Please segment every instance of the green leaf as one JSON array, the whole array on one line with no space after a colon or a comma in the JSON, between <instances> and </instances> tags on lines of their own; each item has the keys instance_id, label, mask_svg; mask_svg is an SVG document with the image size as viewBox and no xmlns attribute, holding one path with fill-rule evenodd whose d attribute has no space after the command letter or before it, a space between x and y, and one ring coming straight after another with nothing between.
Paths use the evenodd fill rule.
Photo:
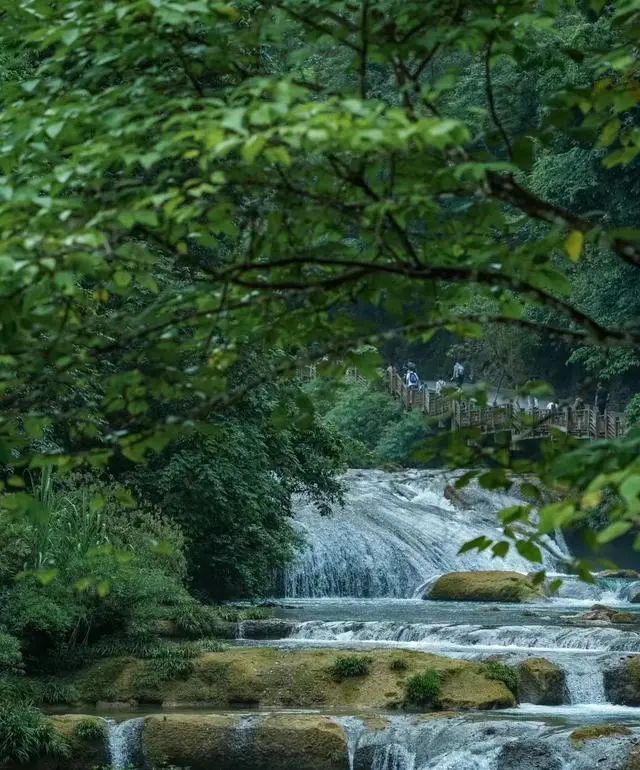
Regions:
<instances>
[{"instance_id":1,"label":"green leaf","mask_svg":"<svg viewBox=\"0 0 640 770\"><path fill-rule=\"evenodd\" d=\"M476 538L463 544L460 548L458 552L459 554L463 554L469 551L474 550L482 551L487 549L492 544L491 540L484 536L480 536Z\"/></svg>"},{"instance_id":2,"label":"green leaf","mask_svg":"<svg viewBox=\"0 0 640 770\"><path fill-rule=\"evenodd\" d=\"M618 538L627 533L632 528L632 523L628 521L618 521L610 524L603 530L597 534L597 542L600 544L605 544Z\"/></svg>"},{"instance_id":3,"label":"green leaf","mask_svg":"<svg viewBox=\"0 0 640 770\"><path fill-rule=\"evenodd\" d=\"M584 239L583 232L574 229L565 240L565 248L571 261L576 262L579 260L582 253Z\"/></svg>"},{"instance_id":4,"label":"green leaf","mask_svg":"<svg viewBox=\"0 0 640 770\"><path fill-rule=\"evenodd\" d=\"M536 563L543 563L542 554L538 546L528 540L517 540L515 544L519 554L529 561Z\"/></svg>"}]
</instances>

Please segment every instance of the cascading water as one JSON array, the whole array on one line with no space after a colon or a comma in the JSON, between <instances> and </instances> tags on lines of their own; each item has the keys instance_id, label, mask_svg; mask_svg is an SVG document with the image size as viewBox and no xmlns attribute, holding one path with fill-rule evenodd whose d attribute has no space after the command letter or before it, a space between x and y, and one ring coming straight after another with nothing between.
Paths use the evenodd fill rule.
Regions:
<instances>
[{"instance_id":1,"label":"cascading water","mask_svg":"<svg viewBox=\"0 0 640 770\"><path fill-rule=\"evenodd\" d=\"M459 570L506 569L528 572L532 566L513 549L503 561L492 559L490 554L473 552L459 555L460 545L481 535L498 538L502 535L496 523L496 511L519 501L504 495L476 489L464 491L465 506L462 510L444 497L448 480L442 473L413 471L397 474L366 470L349 472L344 480L347 489L345 506L328 517L319 516L311 503L299 501L295 522L308 546L285 575L285 596L291 597L357 596L362 597L410 597L427 579L444 572ZM561 547L549 539L544 565L551 570L557 569L564 555Z\"/></svg>"},{"instance_id":2,"label":"cascading water","mask_svg":"<svg viewBox=\"0 0 640 770\"><path fill-rule=\"evenodd\" d=\"M616 741L595 741L588 745L577 745L572 742L568 730L549 727L543 723L531 721L489 720L480 721L466 718L424 719L405 716L391 718L384 729L369 729L363 721L353 718L338 719L348 736L350 770L524 770L592 770L596 767L606 770L620 770L625 764L628 746Z\"/></svg>"},{"instance_id":3,"label":"cascading water","mask_svg":"<svg viewBox=\"0 0 640 770\"><path fill-rule=\"evenodd\" d=\"M112 770L124 770L138 765L142 754L142 732L144 725L144 718L135 718L119 722L109 721L108 726L108 744L110 761Z\"/></svg>"}]
</instances>

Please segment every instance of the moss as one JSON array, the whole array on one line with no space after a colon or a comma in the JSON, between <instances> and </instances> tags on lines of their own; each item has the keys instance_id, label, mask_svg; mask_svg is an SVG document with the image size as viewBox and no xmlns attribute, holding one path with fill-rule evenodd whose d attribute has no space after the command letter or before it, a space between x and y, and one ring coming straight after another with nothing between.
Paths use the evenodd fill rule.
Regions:
<instances>
[{"instance_id":1,"label":"moss","mask_svg":"<svg viewBox=\"0 0 640 770\"><path fill-rule=\"evenodd\" d=\"M604 724L600 725L591 725L578 728L572 731L570 735L571 740L575 743L581 743L587 741L610 737L621 736L626 736L631 734L631 730L625 725L609 724Z\"/></svg>"},{"instance_id":2,"label":"moss","mask_svg":"<svg viewBox=\"0 0 640 770\"><path fill-rule=\"evenodd\" d=\"M497 660L486 661L483 667L483 671L488 678L503 682L516 698L518 697L519 681L519 675L518 670Z\"/></svg>"},{"instance_id":3,"label":"moss","mask_svg":"<svg viewBox=\"0 0 640 770\"><path fill-rule=\"evenodd\" d=\"M613 612L611 615L611 622L621 624L632 624L640 622L640 617L636 614L628 612L621 611L619 612Z\"/></svg>"},{"instance_id":4,"label":"moss","mask_svg":"<svg viewBox=\"0 0 640 770\"><path fill-rule=\"evenodd\" d=\"M455 572L441 576L433 585L424 598L435 600L442 600L520 603L535 598L540 598L542 595L539 589L535 587L527 576L520 573L507 571L480 571L476 572Z\"/></svg>"},{"instance_id":5,"label":"moss","mask_svg":"<svg viewBox=\"0 0 640 770\"><path fill-rule=\"evenodd\" d=\"M565 673L559 666L543 658L529 658L518 665L519 685L519 698L523 702L546 705L560 705L564 703L565 685Z\"/></svg>"},{"instance_id":6,"label":"moss","mask_svg":"<svg viewBox=\"0 0 640 770\"><path fill-rule=\"evenodd\" d=\"M516 699L503 682L489 679L480 671L471 671L467 669L463 669L446 677L443 681L438 705L444 710L489 709L510 708L516 705Z\"/></svg>"},{"instance_id":7,"label":"moss","mask_svg":"<svg viewBox=\"0 0 640 770\"><path fill-rule=\"evenodd\" d=\"M377 650L349 655L355 659L369 659L369 676L347 677L337 682L330 672L340 656L333 650L287 650L271 648L234 648L219 652L204 654L194 659L191 673L183 679L158 682L153 689L139 686L146 662L128 658L100 662L74 676L84 702L106 701L152 703L159 702L174 706L196 704L219 708L235 706L269 706L291 708L333 707L355 709L398 708L404 698L404 678L432 669L440 674L448 708L497 708L514 705L513 697L504 684L488 678L482 664L407 650ZM391 661L403 661L402 671L391 668Z\"/></svg>"},{"instance_id":8,"label":"moss","mask_svg":"<svg viewBox=\"0 0 640 770\"><path fill-rule=\"evenodd\" d=\"M243 721L241 717L226 715L175 715L147 718L142 739L148 764L187 766L192 770L209 770L212 766L219 770L347 770L349 766L346 736L340 726L328 717L313 715L284 715L272 714Z\"/></svg>"}]
</instances>

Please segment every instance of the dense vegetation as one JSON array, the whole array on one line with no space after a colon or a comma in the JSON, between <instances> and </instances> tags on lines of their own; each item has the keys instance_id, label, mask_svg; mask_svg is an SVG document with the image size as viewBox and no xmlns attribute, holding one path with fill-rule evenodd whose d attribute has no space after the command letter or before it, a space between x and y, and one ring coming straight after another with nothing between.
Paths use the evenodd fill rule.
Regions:
<instances>
[{"instance_id":1,"label":"dense vegetation","mask_svg":"<svg viewBox=\"0 0 640 770\"><path fill-rule=\"evenodd\" d=\"M608 381L616 405L638 422L640 280L636 8L635 2L447 2L439 0L242 0L172 3L145 0L57 3L0 1L3 23L0 77L0 670L3 689L16 695L23 670L42 674L121 645L154 646L159 621L169 621L193 639L210 632L220 614L202 601L262 595L299 544L290 522L295 495L309 495L323 512L341 496L338 473L345 466L410 465L436 456L472 470L486 488L509 488L515 473L529 473L526 494L537 503L542 487L562 488L565 498L542 508L538 535L598 519L596 545L636 531L640 500L640 433L634 429L623 439L579 447L561 435L535 460L520 460L474 433L450 439L391 401L378 381L379 366L414 359L425 377L445 376L455 355L465 358L474 377L515 387L544 379L563 397L592 399L596 380ZM520 536L516 523L529 520L531 504L504 512L504 541L475 543L503 555ZM438 682L425 676L407 696L417 702L436 698ZM319 381L303 385L296 372L310 361L319 361ZM356 364L370 385L339 383L346 366ZM517 548L539 562L535 535Z\"/></svg>"}]
</instances>

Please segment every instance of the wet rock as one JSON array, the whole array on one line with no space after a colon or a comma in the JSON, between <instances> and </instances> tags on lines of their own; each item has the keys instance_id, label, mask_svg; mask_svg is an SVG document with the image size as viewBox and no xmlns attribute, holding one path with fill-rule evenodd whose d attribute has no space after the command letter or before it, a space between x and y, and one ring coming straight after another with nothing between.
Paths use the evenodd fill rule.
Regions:
<instances>
[{"instance_id":1,"label":"wet rock","mask_svg":"<svg viewBox=\"0 0 640 770\"><path fill-rule=\"evenodd\" d=\"M611 703L630 706L640 706L640 656L632 656L604 671L604 685L607 698Z\"/></svg>"},{"instance_id":2,"label":"wet rock","mask_svg":"<svg viewBox=\"0 0 640 770\"><path fill-rule=\"evenodd\" d=\"M564 671L557 665L543 658L529 658L518 665L519 684L518 689L520 702L542 705L562 705L565 701L566 682Z\"/></svg>"},{"instance_id":3,"label":"wet rock","mask_svg":"<svg viewBox=\"0 0 640 770\"><path fill-rule=\"evenodd\" d=\"M501 751L497 759L496 770L561 770L564 766L563 761L549 745L532 740L523 740L506 744Z\"/></svg>"},{"instance_id":4,"label":"wet rock","mask_svg":"<svg viewBox=\"0 0 640 770\"><path fill-rule=\"evenodd\" d=\"M323 770L348 770L349 764L346 735L338 724L328 717L316 715L284 714L244 717L224 715L173 715L148 717L145 722L143 740L146 761L149 766L157 766L161 763L198 770Z\"/></svg>"},{"instance_id":5,"label":"wet rock","mask_svg":"<svg viewBox=\"0 0 640 770\"><path fill-rule=\"evenodd\" d=\"M247 620L241 621L238 625L238 634L239 638L248 639L281 639L290 636L296 624L289 621L278 619L266 619L264 620Z\"/></svg>"},{"instance_id":6,"label":"wet rock","mask_svg":"<svg viewBox=\"0 0 640 770\"><path fill-rule=\"evenodd\" d=\"M578 728L571 732L570 737L573 743L579 744L588 741L621 736L627 736L631 734L631 730L626 725L608 724L603 724L599 725L590 725Z\"/></svg>"},{"instance_id":7,"label":"wet rock","mask_svg":"<svg viewBox=\"0 0 640 770\"><path fill-rule=\"evenodd\" d=\"M640 617L633 613L615 610L604 605L595 604L585 613L573 616L568 616L564 619L578 623L612 623L625 624L636 623L640 621Z\"/></svg>"},{"instance_id":8,"label":"wet rock","mask_svg":"<svg viewBox=\"0 0 640 770\"><path fill-rule=\"evenodd\" d=\"M635 580L640 579L640 574L637 570L631 569L620 569L616 570L607 570L600 573L598 577L610 578L627 579L631 579Z\"/></svg>"},{"instance_id":9,"label":"wet rock","mask_svg":"<svg viewBox=\"0 0 640 770\"><path fill-rule=\"evenodd\" d=\"M440 577L432 584L423 598L433 600L458 601L503 602L518 603L543 596L527 576L515 571L491 571L457 572L449 573Z\"/></svg>"}]
</instances>

